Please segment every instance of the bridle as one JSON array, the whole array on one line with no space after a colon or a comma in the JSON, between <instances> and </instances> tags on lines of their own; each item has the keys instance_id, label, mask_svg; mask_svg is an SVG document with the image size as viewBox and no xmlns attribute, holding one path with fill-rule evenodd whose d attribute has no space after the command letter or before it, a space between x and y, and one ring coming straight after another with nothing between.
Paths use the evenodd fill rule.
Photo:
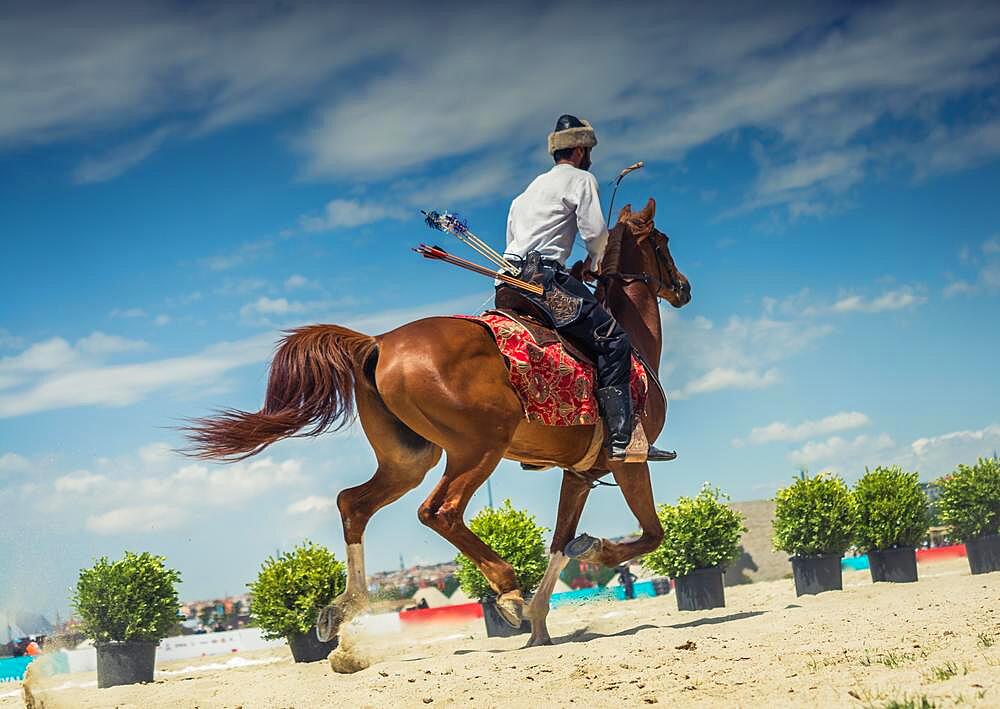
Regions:
<instances>
[{"instance_id":1,"label":"bridle","mask_svg":"<svg viewBox=\"0 0 1000 709\"><path fill-rule=\"evenodd\" d=\"M656 299L661 289L665 287L677 294L681 288L668 268L664 268L664 260L670 257L663 251L664 247L659 240L654 238L654 234L659 234L658 230L652 229L647 239L651 239L655 253L656 275L651 274L644 271L639 273L627 273L617 272L597 275L596 280L604 286L606 301L608 288L611 282L619 282L624 286L637 282L643 282L649 289ZM667 280L662 276L665 269L667 274Z\"/></svg>"}]
</instances>

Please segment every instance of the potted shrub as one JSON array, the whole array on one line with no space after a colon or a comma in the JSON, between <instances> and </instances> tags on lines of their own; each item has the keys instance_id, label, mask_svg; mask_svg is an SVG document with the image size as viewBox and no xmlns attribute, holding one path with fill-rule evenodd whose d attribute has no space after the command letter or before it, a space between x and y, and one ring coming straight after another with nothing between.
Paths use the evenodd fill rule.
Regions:
<instances>
[{"instance_id":1,"label":"potted shrub","mask_svg":"<svg viewBox=\"0 0 1000 709\"><path fill-rule=\"evenodd\" d=\"M789 553L797 596L842 589L841 558L852 542L856 517L855 500L847 486L840 478L821 474L816 476L796 479L793 484L778 491L775 497L775 510L773 524L773 544L775 549Z\"/></svg>"},{"instance_id":2,"label":"potted shrub","mask_svg":"<svg viewBox=\"0 0 1000 709\"><path fill-rule=\"evenodd\" d=\"M657 511L664 530L663 544L643 558L642 564L657 572L674 578L678 610L701 610L725 606L722 568L739 554L740 540L745 530L742 515L724 503L725 497L706 483L695 498L680 497L675 505L661 505Z\"/></svg>"},{"instance_id":3,"label":"potted shrub","mask_svg":"<svg viewBox=\"0 0 1000 709\"><path fill-rule=\"evenodd\" d=\"M85 637L93 638L96 650L98 683L99 688L153 681L156 647L178 622L179 603L175 585L181 579L178 571L166 568L164 558L146 553L137 554L126 551L122 559L110 563L106 557L99 558L93 567L80 571L72 602Z\"/></svg>"},{"instance_id":4,"label":"potted shrub","mask_svg":"<svg viewBox=\"0 0 1000 709\"><path fill-rule=\"evenodd\" d=\"M880 467L867 472L856 484L854 492L857 508L856 543L868 553L870 571L873 582L915 582L917 578L915 546L926 536L930 520L928 499L919 483L917 474L903 471L899 466Z\"/></svg>"},{"instance_id":5,"label":"potted shrub","mask_svg":"<svg viewBox=\"0 0 1000 709\"><path fill-rule=\"evenodd\" d=\"M938 509L943 523L951 527L953 537L965 543L971 573L976 574L1000 570L1000 462L995 458L980 458L974 466L959 465L955 471L939 481Z\"/></svg>"},{"instance_id":6,"label":"potted shrub","mask_svg":"<svg viewBox=\"0 0 1000 709\"><path fill-rule=\"evenodd\" d=\"M543 577L547 564L547 557L543 535L547 530L536 523L535 517L525 510L514 509L509 499L499 508L484 508L472 518L469 524L470 530L513 567L519 587L527 600ZM478 598L483 607L485 625L488 637L506 637L530 632L530 621L524 620L519 628L512 627L502 617L496 607L496 594L475 564L460 553L455 560L458 565L457 577L461 588L470 598Z\"/></svg>"},{"instance_id":7,"label":"potted shrub","mask_svg":"<svg viewBox=\"0 0 1000 709\"><path fill-rule=\"evenodd\" d=\"M345 590L346 576L344 565L325 547L306 540L291 551L267 558L262 565L256 581L247 585L252 595L251 614L265 639L287 638L295 662L313 662L323 660L337 647L338 639L320 643L315 633L315 620L319 612Z\"/></svg>"}]
</instances>

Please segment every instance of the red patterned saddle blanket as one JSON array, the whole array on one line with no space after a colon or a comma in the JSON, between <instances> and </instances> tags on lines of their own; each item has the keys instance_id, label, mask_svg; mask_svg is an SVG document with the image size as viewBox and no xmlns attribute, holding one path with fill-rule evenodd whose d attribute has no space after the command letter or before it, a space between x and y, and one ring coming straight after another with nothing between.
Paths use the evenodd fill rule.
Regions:
<instances>
[{"instance_id":1,"label":"red patterned saddle blanket","mask_svg":"<svg viewBox=\"0 0 1000 709\"><path fill-rule=\"evenodd\" d=\"M600 417L595 391L595 371L592 365L579 361L568 354L562 344L555 342L539 344L529 331L518 322L496 312L488 312L478 316L454 316L480 323L491 333L507 363L511 382L521 401L527 418L550 426L593 425ZM638 412L644 409L648 391L648 375L641 361L633 354L630 387L633 409Z\"/></svg>"}]
</instances>

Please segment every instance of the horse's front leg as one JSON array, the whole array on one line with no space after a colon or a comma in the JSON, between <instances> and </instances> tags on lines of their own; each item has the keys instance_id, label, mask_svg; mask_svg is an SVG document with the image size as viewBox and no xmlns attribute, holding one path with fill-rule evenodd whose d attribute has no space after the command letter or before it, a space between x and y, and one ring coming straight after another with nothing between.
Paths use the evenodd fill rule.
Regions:
<instances>
[{"instance_id":1,"label":"horse's front leg","mask_svg":"<svg viewBox=\"0 0 1000 709\"><path fill-rule=\"evenodd\" d=\"M555 584L569 560L563 551L566 545L575 534L583 508L591 488L589 483L576 475L565 470L560 495L556 524L550 549L549 563L542 580L535 592L525 614L531 620L531 635L525 647L553 644L547 629L546 620L550 607L550 599Z\"/></svg>"},{"instance_id":2,"label":"horse's front leg","mask_svg":"<svg viewBox=\"0 0 1000 709\"><path fill-rule=\"evenodd\" d=\"M605 539L599 539L582 533L566 545L565 556L588 562L601 564L611 568L656 549L663 540L663 528L656 513L647 462L622 464L614 467L612 473L627 503L640 525L642 532L638 539L624 543L615 543Z\"/></svg>"}]
</instances>

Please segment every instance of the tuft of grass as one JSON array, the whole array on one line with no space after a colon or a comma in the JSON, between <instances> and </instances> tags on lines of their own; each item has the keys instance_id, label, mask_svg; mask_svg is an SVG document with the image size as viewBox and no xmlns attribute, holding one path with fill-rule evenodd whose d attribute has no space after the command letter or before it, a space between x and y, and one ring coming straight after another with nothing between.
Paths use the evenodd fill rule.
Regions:
<instances>
[{"instance_id":1,"label":"tuft of grass","mask_svg":"<svg viewBox=\"0 0 1000 709\"><path fill-rule=\"evenodd\" d=\"M964 664L960 666L954 662L950 661L941 666L931 668L927 675L928 680L937 681L944 681L960 675L967 675L970 669Z\"/></svg>"},{"instance_id":2,"label":"tuft of grass","mask_svg":"<svg viewBox=\"0 0 1000 709\"><path fill-rule=\"evenodd\" d=\"M876 664L882 664L889 668L895 668L904 662L916 660L916 656L912 653L898 652L891 652L880 653L873 658L866 653L859 661L861 665L867 667Z\"/></svg>"},{"instance_id":3,"label":"tuft of grass","mask_svg":"<svg viewBox=\"0 0 1000 709\"><path fill-rule=\"evenodd\" d=\"M896 699L891 699L885 702L878 704L869 704L865 709L937 709L940 705L936 703L925 695L918 696L906 696Z\"/></svg>"},{"instance_id":4,"label":"tuft of grass","mask_svg":"<svg viewBox=\"0 0 1000 709\"><path fill-rule=\"evenodd\" d=\"M995 638L990 634L983 632L978 634L978 638L977 643L978 647L985 649L991 647L995 644Z\"/></svg>"},{"instance_id":5,"label":"tuft of grass","mask_svg":"<svg viewBox=\"0 0 1000 709\"><path fill-rule=\"evenodd\" d=\"M811 670L815 671L827 667L834 666L843 662L843 659L834 657L821 656L810 658L806 663L806 667Z\"/></svg>"}]
</instances>

